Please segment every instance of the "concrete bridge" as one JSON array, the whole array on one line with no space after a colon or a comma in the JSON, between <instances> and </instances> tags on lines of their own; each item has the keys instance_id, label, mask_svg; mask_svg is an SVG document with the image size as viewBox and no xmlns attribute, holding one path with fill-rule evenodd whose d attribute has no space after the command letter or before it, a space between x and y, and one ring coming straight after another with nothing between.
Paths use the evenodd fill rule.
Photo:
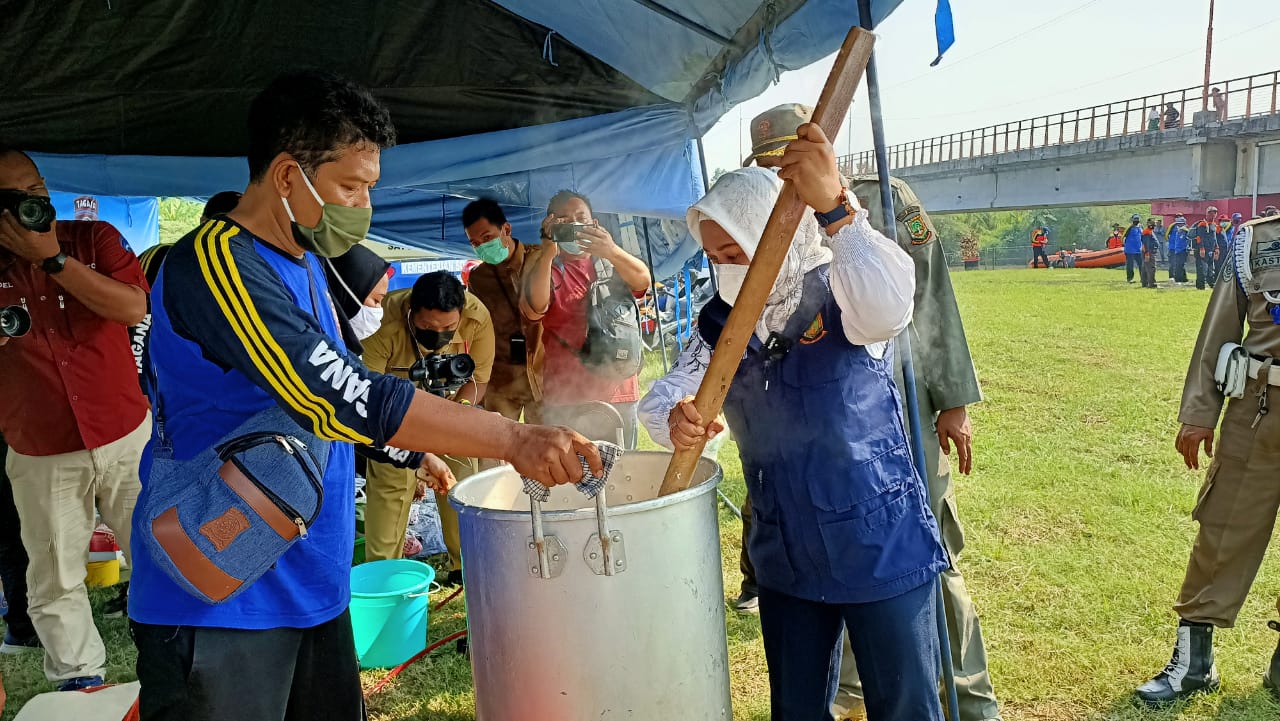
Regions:
<instances>
[{"instance_id":1,"label":"concrete bridge","mask_svg":"<svg viewBox=\"0 0 1280 721\"><path fill-rule=\"evenodd\" d=\"M893 175L906 179L931 213L1180 200L1204 200L1280 193L1280 71L1214 84L1226 91L1225 119L1213 110L1202 111L1202 88L1189 88L892 146L887 153ZM868 151L840 159L847 174L875 171L874 155ZM1179 112L1177 121L1165 129L1164 114L1156 130L1148 130L1148 114L1153 107L1163 111L1170 106Z\"/></svg>"}]
</instances>

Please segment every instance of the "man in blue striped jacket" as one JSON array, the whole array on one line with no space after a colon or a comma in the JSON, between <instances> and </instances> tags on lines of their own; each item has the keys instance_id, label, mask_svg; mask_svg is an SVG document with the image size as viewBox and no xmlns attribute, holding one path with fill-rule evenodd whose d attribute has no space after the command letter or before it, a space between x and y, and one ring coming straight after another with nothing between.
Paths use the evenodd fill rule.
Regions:
<instances>
[{"instance_id":1,"label":"man in blue striped jacket","mask_svg":"<svg viewBox=\"0 0 1280 721\"><path fill-rule=\"evenodd\" d=\"M415 455L394 448L509 460L522 473L549 485L581 480L580 453L599 469L595 447L573 431L525 425L417 391L411 381L372 373L347 351L317 255L338 256L365 237L371 218L370 190L380 175L380 150L395 143L389 112L364 89L332 74L301 73L280 77L255 99L249 112L249 185L233 213L209 220L172 247L153 289L153 324L149 344L168 438L176 460L193 458L260 411L277 404L305 428L331 442L324 478L324 504L306 539L292 546L262 578L226 604L210 605L182 589L144 553L136 555L129 609L136 646L143 720L207 720L362 719L363 705L348 606L350 562L354 537L354 445L394 447L383 453L404 462ZM142 460L143 499L150 491L150 451ZM140 514L133 521L139 537L152 532Z\"/></svg>"}]
</instances>

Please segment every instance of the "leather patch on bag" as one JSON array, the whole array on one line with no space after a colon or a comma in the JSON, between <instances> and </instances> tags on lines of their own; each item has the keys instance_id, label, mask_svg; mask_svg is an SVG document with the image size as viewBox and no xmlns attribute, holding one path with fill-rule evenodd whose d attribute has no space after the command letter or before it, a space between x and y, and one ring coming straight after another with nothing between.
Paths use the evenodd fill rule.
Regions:
<instances>
[{"instance_id":1,"label":"leather patch on bag","mask_svg":"<svg viewBox=\"0 0 1280 721\"><path fill-rule=\"evenodd\" d=\"M201 527L200 531L213 545L218 552L225 550L240 534L249 529L249 521L239 509L232 507L220 516L208 522Z\"/></svg>"}]
</instances>

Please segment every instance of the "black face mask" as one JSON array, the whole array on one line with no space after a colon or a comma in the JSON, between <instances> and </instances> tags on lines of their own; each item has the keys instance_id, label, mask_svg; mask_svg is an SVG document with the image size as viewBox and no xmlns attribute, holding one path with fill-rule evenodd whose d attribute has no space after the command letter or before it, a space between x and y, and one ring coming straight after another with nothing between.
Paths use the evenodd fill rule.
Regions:
<instances>
[{"instance_id":1,"label":"black face mask","mask_svg":"<svg viewBox=\"0 0 1280 721\"><path fill-rule=\"evenodd\" d=\"M414 328L414 336L417 343L427 350L436 351L450 343L454 336L455 330L446 331L426 330Z\"/></svg>"}]
</instances>

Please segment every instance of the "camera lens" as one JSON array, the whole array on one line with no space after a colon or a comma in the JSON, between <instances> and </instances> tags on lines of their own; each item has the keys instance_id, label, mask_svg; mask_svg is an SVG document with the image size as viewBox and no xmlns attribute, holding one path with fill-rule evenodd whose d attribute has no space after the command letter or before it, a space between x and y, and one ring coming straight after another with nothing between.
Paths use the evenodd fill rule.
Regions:
<instances>
[{"instance_id":1,"label":"camera lens","mask_svg":"<svg viewBox=\"0 0 1280 721\"><path fill-rule=\"evenodd\" d=\"M55 211L49 199L39 196L29 196L18 202L15 214L20 224L29 229L38 232L47 232L51 229L55 216Z\"/></svg>"},{"instance_id":2,"label":"camera lens","mask_svg":"<svg viewBox=\"0 0 1280 721\"><path fill-rule=\"evenodd\" d=\"M451 377L458 379L463 379L471 377L473 375L475 368L474 360L468 354L458 354L451 359L449 371Z\"/></svg>"},{"instance_id":3,"label":"camera lens","mask_svg":"<svg viewBox=\"0 0 1280 721\"><path fill-rule=\"evenodd\" d=\"M0 307L0 337L19 337L28 333L31 327L31 319L27 311L21 306Z\"/></svg>"}]
</instances>

